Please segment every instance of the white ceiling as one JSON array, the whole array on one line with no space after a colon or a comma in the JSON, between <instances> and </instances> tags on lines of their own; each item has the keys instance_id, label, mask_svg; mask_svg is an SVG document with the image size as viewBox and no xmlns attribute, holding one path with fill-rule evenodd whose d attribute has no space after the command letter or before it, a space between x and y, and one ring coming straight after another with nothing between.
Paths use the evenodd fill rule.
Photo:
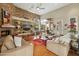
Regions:
<instances>
[{"instance_id":1,"label":"white ceiling","mask_svg":"<svg viewBox=\"0 0 79 59\"><path fill-rule=\"evenodd\" d=\"M51 11L53 11L57 9L65 6L69 4L70 3L14 3L15 6L23 9L31 12L36 14L41 15L45 14ZM38 6L40 8L41 9L37 10Z\"/></svg>"}]
</instances>

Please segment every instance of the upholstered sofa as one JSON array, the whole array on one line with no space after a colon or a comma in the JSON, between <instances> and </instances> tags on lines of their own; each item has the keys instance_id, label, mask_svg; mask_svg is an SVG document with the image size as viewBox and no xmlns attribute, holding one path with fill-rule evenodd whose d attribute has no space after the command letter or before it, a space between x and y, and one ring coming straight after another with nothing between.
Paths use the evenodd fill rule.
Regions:
<instances>
[{"instance_id":1,"label":"upholstered sofa","mask_svg":"<svg viewBox=\"0 0 79 59\"><path fill-rule=\"evenodd\" d=\"M63 44L56 42L53 40L47 40L47 49L56 54L60 56L67 56L70 48L69 42L70 44L71 39L69 38L69 34L67 34L65 35L61 37L60 36L60 40L64 41L65 44Z\"/></svg>"},{"instance_id":2,"label":"upholstered sofa","mask_svg":"<svg viewBox=\"0 0 79 59\"><path fill-rule=\"evenodd\" d=\"M32 56L33 54L33 44L30 42L26 41L23 39L21 38L23 37L16 36L15 35L13 40L13 37L10 35L9 35L5 37L0 50L0 56Z\"/></svg>"},{"instance_id":3,"label":"upholstered sofa","mask_svg":"<svg viewBox=\"0 0 79 59\"><path fill-rule=\"evenodd\" d=\"M24 45L21 47L15 48L4 52L0 53L1 56L33 56L33 46L30 42L30 44Z\"/></svg>"},{"instance_id":4,"label":"upholstered sofa","mask_svg":"<svg viewBox=\"0 0 79 59\"><path fill-rule=\"evenodd\" d=\"M56 54L56 55L63 56L67 56L69 51L69 46L67 44L67 46L56 43L49 41L47 41L47 49Z\"/></svg>"}]
</instances>

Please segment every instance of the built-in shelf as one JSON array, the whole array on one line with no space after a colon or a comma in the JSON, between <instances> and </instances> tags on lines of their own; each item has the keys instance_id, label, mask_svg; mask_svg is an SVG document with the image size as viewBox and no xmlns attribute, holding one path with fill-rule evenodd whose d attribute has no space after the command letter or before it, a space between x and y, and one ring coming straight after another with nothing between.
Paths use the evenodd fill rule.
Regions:
<instances>
[{"instance_id":1,"label":"built-in shelf","mask_svg":"<svg viewBox=\"0 0 79 59\"><path fill-rule=\"evenodd\" d=\"M5 28L15 28L15 26L10 24L4 24L0 27Z\"/></svg>"},{"instance_id":2,"label":"built-in shelf","mask_svg":"<svg viewBox=\"0 0 79 59\"><path fill-rule=\"evenodd\" d=\"M33 23L35 22L29 19L22 18L14 16L12 16L12 20L22 21L27 22L33 22Z\"/></svg>"}]
</instances>

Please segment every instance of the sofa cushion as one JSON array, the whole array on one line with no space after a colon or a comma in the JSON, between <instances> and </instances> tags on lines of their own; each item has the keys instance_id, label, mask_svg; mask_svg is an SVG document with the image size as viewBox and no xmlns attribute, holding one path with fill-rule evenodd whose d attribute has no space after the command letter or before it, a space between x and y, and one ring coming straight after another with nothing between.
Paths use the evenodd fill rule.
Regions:
<instances>
[{"instance_id":1,"label":"sofa cushion","mask_svg":"<svg viewBox=\"0 0 79 59\"><path fill-rule=\"evenodd\" d=\"M15 48L15 45L13 39L11 35L8 35L5 39L3 43L3 45L4 45L9 49Z\"/></svg>"},{"instance_id":2,"label":"sofa cushion","mask_svg":"<svg viewBox=\"0 0 79 59\"><path fill-rule=\"evenodd\" d=\"M56 40L52 40L54 41L52 42L59 43L59 37L57 38L54 39Z\"/></svg>"}]
</instances>

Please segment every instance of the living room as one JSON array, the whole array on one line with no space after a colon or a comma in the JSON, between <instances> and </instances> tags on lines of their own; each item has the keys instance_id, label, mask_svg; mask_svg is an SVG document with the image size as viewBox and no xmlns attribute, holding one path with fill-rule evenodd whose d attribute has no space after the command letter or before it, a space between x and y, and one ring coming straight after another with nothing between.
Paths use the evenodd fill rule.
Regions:
<instances>
[{"instance_id":1,"label":"living room","mask_svg":"<svg viewBox=\"0 0 79 59\"><path fill-rule=\"evenodd\" d=\"M77 18L79 18L78 14L79 16L79 3L0 3L0 56L78 56L79 54L79 19Z\"/></svg>"}]
</instances>

